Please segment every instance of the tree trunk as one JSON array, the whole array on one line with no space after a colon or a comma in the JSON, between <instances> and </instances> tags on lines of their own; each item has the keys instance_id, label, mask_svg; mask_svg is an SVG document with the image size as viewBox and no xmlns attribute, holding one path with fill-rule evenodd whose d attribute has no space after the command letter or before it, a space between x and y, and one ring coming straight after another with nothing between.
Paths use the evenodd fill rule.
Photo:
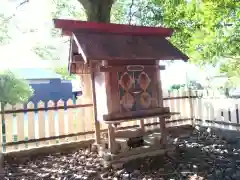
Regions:
<instances>
[{"instance_id":1,"label":"tree trunk","mask_svg":"<svg viewBox=\"0 0 240 180\"><path fill-rule=\"evenodd\" d=\"M110 19L111 15L110 16L112 6L114 2L114 0L78 0L83 6L85 10L87 16L87 20L90 21L95 22L99 22L110 23Z\"/></svg>"}]
</instances>

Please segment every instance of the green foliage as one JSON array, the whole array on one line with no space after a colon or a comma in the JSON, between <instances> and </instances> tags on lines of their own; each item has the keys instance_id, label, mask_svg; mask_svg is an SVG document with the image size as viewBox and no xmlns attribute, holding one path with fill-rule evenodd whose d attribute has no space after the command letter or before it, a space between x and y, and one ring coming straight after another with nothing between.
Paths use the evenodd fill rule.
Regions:
<instances>
[{"instance_id":1,"label":"green foliage","mask_svg":"<svg viewBox=\"0 0 240 180\"><path fill-rule=\"evenodd\" d=\"M187 84L172 84L169 89L169 91L179 90L183 88L188 88L194 90L202 90L204 89L202 85L199 83L193 80L189 80L191 81Z\"/></svg>"},{"instance_id":2,"label":"green foliage","mask_svg":"<svg viewBox=\"0 0 240 180\"><path fill-rule=\"evenodd\" d=\"M174 84L170 86L169 91L180 90L180 89L185 87L185 84Z\"/></svg>"},{"instance_id":3,"label":"green foliage","mask_svg":"<svg viewBox=\"0 0 240 180\"><path fill-rule=\"evenodd\" d=\"M21 79L17 77L10 71L2 71L4 72L0 72L0 102L4 104L10 103L9 104L23 103L27 102L29 98L33 95L33 90L26 81Z\"/></svg>"},{"instance_id":4,"label":"green foliage","mask_svg":"<svg viewBox=\"0 0 240 180\"><path fill-rule=\"evenodd\" d=\"M57 74L61 75L64 80L71 80L75 78L75 76L74 75L70 75L68 71L68 68L66 67L59 67L61 68L56 68L55 71Z\"/></svg>"},{"instance_id":5,"label":"green foliage","mask_svg":"<svg viewBox=\"0 0 240 180\"><path fill-rule=\"evenodd\" d=\"M55 8L54 8L52 12L52 16L53 18L70 17L79 19L84 20L86 20L86 16L84 12L84 10L80 3L77 3L77 0L53 0L54 4L53 4Z\"/></svg>"},{"instance_id":6,"label":"green foliage","mask_svg":"<svg viewBox=\"0 0 240 180\"><path fill-rule=\"evenodd\" d=\"M227 58L225 62L222 65L220 69L221 72L225 72L227 73L229 77L238 76L240 77L240 56L238 57Z\"/></svg>"},{"instance_id":7,"label":"green foliage","mask_svg":"<svg viewBox=\"0 0 240 180\"><path fill-rule=\"evenodd\" d=\"M135 1L134 14L134 22L137 24L155 26L162 26L174 28L175 31L170 40L174 45L184 52L190 57L190 61L200 65L209 64L216 65L225 58L234 58L240 55L240 48L239 44L240 40L240 1L226 0L194 0L190 1L182 0L150 0L152 1L144 0L139 0L137 4ZM223 69L234 72L238 70L238 68L233 68L239 66L239 62L234 60L231 62L221 62L223 66L228 66ZM232 63L234 61L237 63Z\"/></svg>"},{"instance_id":8,"label":"green foliage","mask_svg":"<svg viewBox=\"0 0 240 180\"><path fill-rule=\"evenodd\" d=\"M37 55L43 60L59 60L59 56L56 54L58 54L57 52L57 48L52 45L46 45L40 44L36 44L33 48L32 46L32 51Z\"/></svg>"},{"instance_id":9,"label":"green foliage","mask_svg":"<svg viewBox=\"0 0 240 180\"><path fill-rule=\"evenodd\" d=\"M167 1L163 0L152 0L153 4L161 9L161 11L156 11L154 18L151 18L150 21L158 22L164 26L175 28L175 32L171 40L175 45L190 56L191 60L201 64L209 63L216 64L217 57L228 56L234 56L240 53L237 43L239 38L239 20L240 16L239 14L240 2L234 2L231 0L221 0L217 1L213 0L197 1L171 0ZM146 18L147 22L148 18Z\"/></svg>"},{"instance_id":10,"label":"green foliage","mask_svg":"<svg viewBox=\"0 0 240 180\"><path fill-rule=\"evenodd\" d=\"M10 37L8 31L9 33L9 26L8 21L6 16L5 18L5 15L0 13L0 45L3 45L9 42L11 38Z\"/></svg>"},{"instance_id":11,"label":"green foliage","mask_svg":"<svg viewBox=\"0 0 240 180\"><path fill-rule=\"evenodd\" d=\"M111 22L121 24L125 24L127 20L126 11L127 13L127 3L126 1L128 0L123 1L119 1L119 0L115 2L112 7L111 12Z\"/></svg>"},{"instance_id":12,"label":"green foliage","mask_svg":"<svg viewBox=\"0 0 240 180\"><path fill-rule=\"evenodd\" d=\"M111 22L128 24L131 18L131 24L154 26L161 26L170 27L175 29L174 35L171 37L170 41L190 57L190 61L194 62L200 65L209 64L215 65L221 62L221 72L227 72L230 77L240 77L240 65L239 61L240 53L240 48L239 44L240 40L240 1L232 0L133 0L116 0L112 7L111 16ZM51 6L52 18L62 18L86 20L87 18L81 3L80 5L81 0L53 0ZM60 49L58 45L64 45L65 39L61 37L61 32L52 26L42 28L49 28L49 33L53 36L49 40L49 42L36 42L32 49L40 57L45 60L60 59L59 54ZM9 16L1 12L0 13L0 44L6 44L11 40L11 36L9 34ZM24 32L38 31L38 29L26 29ZM228 59L223 61L226 57Z\"/></svg>"},{"instance_id":13,"label":"green foliage","mask_svg":"<svg viewBox=\"0 0 240 180\"><path fill-rule=\"evenodd\" d=\"M62 37L61 30L57 29L52 26L49 30L50 33L52 38L50 40L52 41L41 43L36 43L32 48L33 52L35 52L41 59L46 60L58 60L62 57L59 56L60 47L63 46L68 45L65 43L69 43L69 38L67 37ZM71 19L86 20L86 16L82 7L76 0L54 0L52 6L51 16L52 19L57 18L66 18Z\"/></svg>"}]
</instances>

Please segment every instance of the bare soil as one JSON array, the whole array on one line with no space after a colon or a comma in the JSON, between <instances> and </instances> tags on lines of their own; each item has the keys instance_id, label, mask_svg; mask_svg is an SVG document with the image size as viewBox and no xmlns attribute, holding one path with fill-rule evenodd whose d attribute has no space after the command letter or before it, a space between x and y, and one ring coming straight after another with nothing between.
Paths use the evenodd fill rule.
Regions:
<instances>
[{"instance_id":1,"label":"bare soil","mask_svg":"<svg viewBox=\"0 0 240 180\"><path fill-rule=\"evenodd\" d=\"M8 180L49 180L53 179L60 180L82 180L86 179L91 180L105 179L126 180L138 180L142 179L149 180L183 180L188 179L195 180L199 179L218 180L240 180L240 143L236 140L229 141L218 137L211 132L194 130L188 135L177 137L172 135L169 139L169 143L175 144L176 148L175 152L153 157L147 157L133 160L125 164L123 169L115 170L111 168L104 168L101 164L102 159L95 153L91 152L87 149L84 149L68 153L59 153L31 158L19 159L12 159L5 161L5 169L6 173L3 179Z\"/></svg>"}]
</instances>

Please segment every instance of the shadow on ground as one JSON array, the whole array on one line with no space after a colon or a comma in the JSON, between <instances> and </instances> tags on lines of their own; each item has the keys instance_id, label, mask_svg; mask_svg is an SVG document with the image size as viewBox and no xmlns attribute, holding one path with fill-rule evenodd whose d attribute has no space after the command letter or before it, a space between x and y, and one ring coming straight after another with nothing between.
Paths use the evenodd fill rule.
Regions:
<instances>
[{"instance_id":1,"label":"shadow on ground","mask_svg":"<svg viewBox=\"0 0 240 180\"><path fill-rule=\"evenodd\" d=\"M162 180L183 180L188 179L195 180L199 179L218 180L240 180L240 144L237 137L240 133L213 129L212 131L198 127L194 129L179 128L171 131L168 140L168 144L173 144L176 148L173 153L168 152L164 155L136 159L125 164L123 169L113 170L110 168L104 168L101 164L101 158L95 153L90 152L86 149L73 152L66 154L61 154L61 153L26 159L24 161L19 159L12 159L5 162L6 172L5 179L18 180L16 179L47 180L53 179L66 180L79 180L86 179L90 180L99 179L109 179L138 180L142 179L149 180Z\"/></svg>"}]
</instances>

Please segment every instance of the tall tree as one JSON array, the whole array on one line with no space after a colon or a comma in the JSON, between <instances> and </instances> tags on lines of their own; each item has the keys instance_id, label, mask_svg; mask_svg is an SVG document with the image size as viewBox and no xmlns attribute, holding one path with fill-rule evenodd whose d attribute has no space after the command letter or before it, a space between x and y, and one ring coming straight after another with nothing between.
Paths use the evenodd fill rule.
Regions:
<instances>
[{"instance_id":1,"label":"tall tree","mask_svg":"<svg viewBox=\"0 0 240 180\"><path fill-rule=\"evenodd\" d=\"M83 6L87 16L87 20L89 21L102 22L109 23L111 15L110 16L112 6L115 1L116 0L103 0L105 1L99 0L78 0L82 5Z\"/></svg>"},{"instance_id":2,"label":"tall tree","mask_svg":"<svg viewBox=\"0 0 240 180\"><path fill-rule=\"evenodd\" d=\"M238 60L240 56L240 48L239 44L240 40L240 1L228 0L193 0L189 1L183 0L171 0L167 1L163 0L139 0L138 3L134 7L134 14L133 12L134 19L138 24L154 26L162 25L161 26L171 27L176 30L170 40L176 46L184 52L190 57L190 61L201 65L208 64L217 65L217 64L222 66L222 71L227 72L232 76L238 74L240 77L240 72L239 68L240 64Z\"/></svg>"},{"instance_id":3,"label":"tall tree","mask_svg":"<svg viewBox=\"0 0 240 180\"><path fill-rule=\"evenodd\" d=\"M118 0L117 3L125 11L121 15L126 14L122 18L126 21L129 10L126 10L126 6L129 7L133 4L132 20L134 24L149 25L153 26L160 25L174 28L175 32L171 40L177 47L188 54L193 62L203 64L208 63L215 64L219 62L219 58L226 57L234 57L240 55L239 45L238 44L240 40L240 1L226 0L221 0L217 1L213 0L194 0L190 1L182 0L171 0L167 1L163 0L140 0L135 2L134 0L126 0L120 4ZM84 6L88 21L106 22L110 22L111 12L115 0L107 0L103 1L99 0L77 0Z\"/></svg>"}]
</instances>

